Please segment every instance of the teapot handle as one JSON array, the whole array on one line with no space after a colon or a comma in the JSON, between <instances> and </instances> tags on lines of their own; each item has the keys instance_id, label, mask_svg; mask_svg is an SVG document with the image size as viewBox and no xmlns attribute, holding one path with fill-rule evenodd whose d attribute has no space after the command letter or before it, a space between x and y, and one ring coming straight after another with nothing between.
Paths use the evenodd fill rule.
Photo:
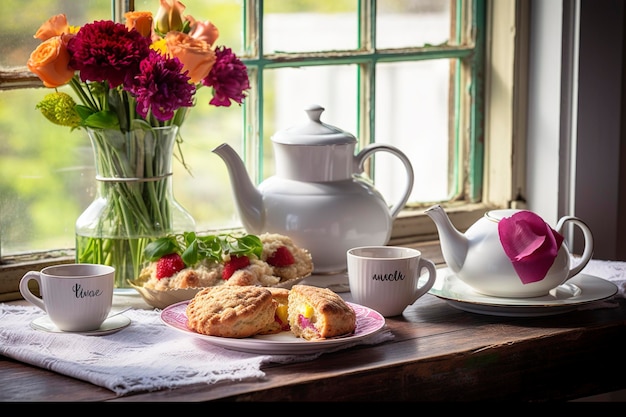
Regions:
<instances>
[{"instance_id":1,"label":"teapot handle","mask_svg":"<svg viewBox=\"0 0 626 417\"><path fill-rule=\"evenodd\" d=\"M395 204L390 207L390 214L392 219L394 219L407 202L413 187L414 181L414 174L411 162L405 154L397 148L393 146L384 144L370 144L362 149L355 157L355 161L358 167L358 172L363 172L364 168L363 165L366 159L374 153L380 151L388 152L399 158L402 162L406 170L407 178L404 190L400 199Z\"/></svg>"},{"instance_id":2,"label":"teapot handle","mask_svg":"<svg viewBox=\"0 0 626 417\"><path fill-rule=\"evenodd\" d=\"M584 249L579 261L569 272L567 279L568 279L579 273L587 264L593 255L594 247L593 235L589 227L579 218L572 216L564 216L557 222L556 231L560 233L566 223L571 222L580 228L584 237Z\"/></svg>"}]
</instances>

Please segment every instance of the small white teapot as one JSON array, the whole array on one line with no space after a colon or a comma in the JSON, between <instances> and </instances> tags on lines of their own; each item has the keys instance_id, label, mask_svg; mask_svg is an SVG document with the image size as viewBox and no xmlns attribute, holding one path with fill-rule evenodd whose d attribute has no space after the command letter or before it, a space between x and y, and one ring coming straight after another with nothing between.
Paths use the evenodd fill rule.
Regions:
<instances>
[{"instance_id":1,"label":"small white teapot","mask_svg":"<svg viewBox=\"0 0 626 417\"><path fill-rule=\"evenodd\" d=\"M556 229L552 229L536 215L528 210L508 209L489 211L463 234L456 229L441 206L436 205L424 211L435 223L438 230L443 257L449 268L462 281L478 292L489 296L513 298L537 297L545 295L581 271L592 257L593 251L593 236L588 226L577 217L565 216L559 220ZM584 250L579 260L574 262L566 245L559 233L566 223L572 223L580 228L584 237ZM529 227L528 233L508 238L499 231L499 224L504 219L513 221L520 212L539 223L532 227L525 219L511 226L517 233L520 228ZM546 262L546 255L540 252L550 244L555 255L551 264ZM510 254L511 246L515 246L520 251L515 255ZM543 271L538 271L536 267L544 267ZM555 241L549 242L555 236Z\"/></svg>"},{"instance_id":2,"label":"small white teapot","mask_svg":"<svg viewBox=\"0 0 626 417\"><path fill-rule=\"evenodd\" d=\"M213 150L227 165L238 213L247 232L255 234L266 232L283 234L292 238L296 244L309 250L313 259L315 274L330 274L344 272L347 268L346 251L351 248L361 246L386 245L390 237L393 221L408 199L414 183L414 174L410 160L402 151L390 145L382 144L371 144L356 152L357 139L351 134L321 121L320 116L324 110L321 106L313 105L306 109L307 121L272 135L276 174L266 179L257 187L252 183L241 158L228 144L222 144ZM386 152L397 158L405 169L404 184L402 195L390 205L371 181L363 175L365 161L377 152Z\"/></svg>"}]
</instances>

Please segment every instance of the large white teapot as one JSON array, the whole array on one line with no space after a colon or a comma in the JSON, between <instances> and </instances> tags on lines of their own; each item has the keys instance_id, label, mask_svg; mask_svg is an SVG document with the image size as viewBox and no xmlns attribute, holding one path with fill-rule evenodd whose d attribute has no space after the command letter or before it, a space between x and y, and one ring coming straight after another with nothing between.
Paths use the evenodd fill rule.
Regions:
<instances>
[{"instance_id":1,"label":"large white teapot","mask_svg":"<svg viewBox=\"0 0 626 417\"><path fill-rule=\"evenodd\" d=\"M442 207L436 205L424 211L435 223L439 234L443 257L450 270L462 281L478 292L491 296L514 298L543 296L581 271L592 257L593 251L593 237L590 229L581 219L571 216L564 216L559 220L554 230L536 215L526 210L508 209L489 211L463 234L455 228ZM578 260L573 260L560 232L566 223L571 223L579 227L584 237L584 252ZM525 217L518 223L512 224L510 234L503 235L499 225L503 219L512 220L522 216L527 216L539 223L530 226ZM551 244L552 256L541 252ZM516 257L510 254L511 246L518 251Z\"/></svg>"},{"instance_id":2,"label":"large white teapot","mask_svg":"<svg viewBox=\"0 0 626 417\"><path fill-rule=\"evenodd\" d=\"M355 154L356 138L350 134L320 121L320 116L324 109L318 105L305 109L309 119L304 123L277 133L272 138L275 160L275 175L268 178L256 188L251 181L242 160L228 144L223 144L212 150L223 159L227 166L238 212L243 225L248 233L257 234L266 232L283 234L292 238L295 243L310 251L314 265L314 273L321 274L340 273L347 269L346 251L357 246L387 245L392 229L392 222L406 202L413 187L414 177L412 165L404 153L392 146L381 144L370 144ZM378 151L389 152L398 158L405 167L406 175L397 180L405 186L401 197L390 206L371 182L362 176L364 161Z\"/></svg>"}]
</instances>

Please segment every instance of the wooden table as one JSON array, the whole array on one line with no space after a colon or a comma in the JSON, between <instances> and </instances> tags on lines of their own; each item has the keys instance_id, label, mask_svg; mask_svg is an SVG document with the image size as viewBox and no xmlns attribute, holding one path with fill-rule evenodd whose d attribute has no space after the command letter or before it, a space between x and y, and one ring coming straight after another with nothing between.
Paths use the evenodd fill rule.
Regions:
<instances>
[{"instance_id":1,"label":"wooden table","mask_svg":"<svg viewBox=\"0 0 626 417\"><path fill-rule=\"evenodd\" d=\"M267 373L264 380L207 385L201 384L182 388L117 397L106 389L0 356L0 401L200 401L219 400L252 401L458 401L495 399L534 402L569 400L626 388L626 376L623 356L626 351L626 300L620 299L618 307L582 310L546 317L522 318L486 316L457 310L435 296L427 294L405 310L402 316L387 319L387 324L395 336L394 340L373 346L362 346L323 355L313 361L281 365L275 364L262 368Z\"/></svg>"}]
</instances>

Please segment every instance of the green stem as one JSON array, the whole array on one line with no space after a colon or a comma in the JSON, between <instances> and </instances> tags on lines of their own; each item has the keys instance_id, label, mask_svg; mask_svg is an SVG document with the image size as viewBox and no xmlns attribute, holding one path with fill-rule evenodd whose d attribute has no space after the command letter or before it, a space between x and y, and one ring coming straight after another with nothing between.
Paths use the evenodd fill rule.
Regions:
<instances>
[{"instance_id":1,"label":"green stem","mask_svg":"<svg viewBox=\"0 0 626 417\"><path fill-rule=\"evenodd\" d=\"M144 126L124 133L117 129L103 130L88 129L94 150L98 175L105 178L97 184L99 197L108 203L99 216L96 230L88 231L80 229L81 219L77 220L77 261L82 262L105 263L115 265L132 265L132 273L119 271L121 276L117 286L123 286L127 279L135 279L144 263L143 254L145 246L151 241L172 232L173 222L170 206L173 198L171 194L171 158L177 128L170 129L148 128Z\"/></svg>"},{"instance_id":2,"label":"green stem","mask_svg":"<svg viewBox=\"0 0 626 417\"><path fill-rule=\"evenodd\" d=\"M96 100L95 101L91 94L88 95L82 87L82 85L78 75L74 75L70 81L70 85L74 92L78 95L79 99L83 105L89 108L95 112L100 110Z\"/></svg>"}]
</instances>

